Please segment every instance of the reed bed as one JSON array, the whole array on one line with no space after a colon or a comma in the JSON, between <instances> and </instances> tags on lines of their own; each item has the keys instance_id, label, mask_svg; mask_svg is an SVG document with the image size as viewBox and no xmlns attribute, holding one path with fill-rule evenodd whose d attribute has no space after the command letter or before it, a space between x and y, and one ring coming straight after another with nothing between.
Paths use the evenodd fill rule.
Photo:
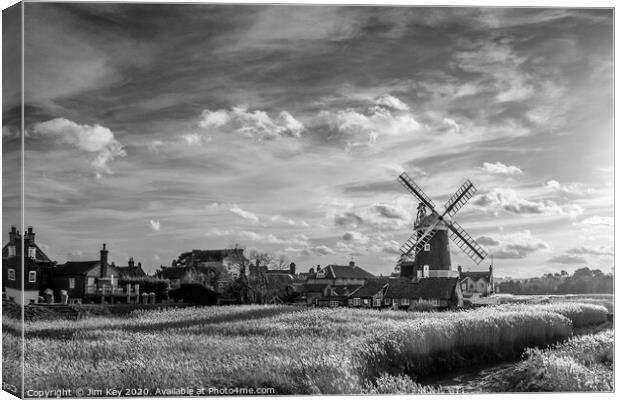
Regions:
<instances>
[{"instance_id":1,"label":"reed bed","mask_svg":"<svg viewBox=\"0 0 620 400\"><path fill-rule=\"evenodd\" d=\"M25 388L147 388L153 396L155 388L178 387L272 387L280 394L333 394L360 393L387 373L417 375L426 366L452 362L451 355L468 358L478 351L499 355L516 351L526 346L544 345L569 337L574 321L592 320L581 315L592 311L592 306L568 308L536 309L528 306L508 307L492 307L464 312L425 313L346 309L310 309L287 306L248 306L188 308L175 310L137 311L126 317L97 316L78 321L41 321L25 323ZM16 338L9 334L5 338L9 343ZM2 322L5 327L12 325L11 320Z\"/></svg>"}]
</instances>

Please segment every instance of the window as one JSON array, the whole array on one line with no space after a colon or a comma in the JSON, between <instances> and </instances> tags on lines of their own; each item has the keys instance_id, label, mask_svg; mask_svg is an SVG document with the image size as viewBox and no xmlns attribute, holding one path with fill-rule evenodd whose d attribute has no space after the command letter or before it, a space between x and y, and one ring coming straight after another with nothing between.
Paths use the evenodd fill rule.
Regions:
<instances>
[{"instance_id":1,"label":"window","mask_svg":"<svg viewBox=\"0 0 620 400\"><path fill-rule=\"evenodd\" d=\"M361 298L354 298L353 301L353 306L360 306L361 304Z\"/></svg>"},{"instance_id":2,"label":"window","mask_svg":"<svg viewBox=\"0 0 620 400\"><path fill-rule=\"evenodd\" d=\"M8 278L9 280L13 280L14 282L15 278L15 270L13 269L8 269Z\"/></svg>"},{"instance_id":3,"label":"window","mask_svg":"<svg viewBox=\"0 0 620 400\"><path fill-rule=\"evenodd\" d=\"M463 290L467 290L467 285L464 281L461 285L461 289Z\"/></svg>"},{"instance_id":4,"label":"window","mask_svg":"<svg viewBox=\"0 0 620 400\"><path fill-rule=\"evenodd\" d=\"M36 275L37 275L36 271L29 271L29 280L27 280L31 283L35 283L36 281Z\"/></svg>"},{"instance_id":5,"label":"window","mask_svg":"<svg viewBox=\"0 0 620 400\"><path fill-rule=\"evenodd\" d=\"M401 305L406 306L408 306L410 304L410 300L408 298L405 298L401 299Z\"/></svg>"},{"instance_id":6,"label":"window","mask_svg":"<svg viewBox=\"0 0 620 400\"><path fill-rule=\"evenodd\" d=\"M70 289L74 289L75 287L75 278L69 278L69 287Z\"/></svg>"},{"instance_id":7,"label":"window","mask_svg":"<svg viewBox=\"0 0 620 400\"><path fill-rule=\"evenodd\" d=\"M8 247L8 257L14 257L16 254L16 247L12 245L11 245L9 246Z\"/></svg>"},{"instance_id":8,"label":"window","mask_svg":"<svg viewBox=\"0 0 620 400\"><path fill-rule=\"evenodd\" d=\"M385 304L388 305L392 304L391 303L391 299L390 298L386 298L385 300Z\"/></svg>"},{"instance_id":9,"label":"window","mask_svg":"<svg viewBox=\"0 0 620 400\"><path fill-rule=\"evenodd\" d=\"M431 245L428 243L424 245L424 251L430 251Z\"/></svg>"},{"instance_id":10,"label":"window","mask_svg":"<svg viewBox=\"0 0 620 400\"><path fill-rule=\"evenodd\" d=\"M429 269L430 269L429 265L424 265L423 268L423 276L426 277L424 278L429 277Z\"/></svg>"},{"instance_id":11,"label":"window","mask_svg":"<svg viewBox=\"0 0 620 400\"><path fill-rule=\"evenodd\" d=\"M374 306L376 307L380 307L381 305L381 299L374 299Z\"/></svg>"},{"instance_id":12,"label":"window","mask_svg":"<svg viewBox=\"0 0 620 400\"><path fill-rule=\"evenodd\" d=\"M330 301L329 304L330 307L337 307L339 306L339 302L337 301Z\"/></svg>"},{"instance_id":13,"label":"window","mask_svg":"<svg viewBox=\"0 0 620 400\"><path fill-rule=\"evenodd\" d=\"M36 258L36 247L34 247L30 246L29 248L28 246L28 257L34 259Z\"/></svg>"}]
</instances>

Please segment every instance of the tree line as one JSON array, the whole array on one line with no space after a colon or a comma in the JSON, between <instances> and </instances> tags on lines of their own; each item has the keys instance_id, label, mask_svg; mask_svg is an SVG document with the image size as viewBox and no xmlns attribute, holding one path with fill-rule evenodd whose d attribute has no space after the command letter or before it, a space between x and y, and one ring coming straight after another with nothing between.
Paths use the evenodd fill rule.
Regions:
<instances>
[{"instance_id":1,"label":"tree line","mask_svg":"<svg viewBox=\"0 0 620 400\"><path fill-rule=\"evenodd\" d=\"M499 293L524 294L591 294L600 293L602 294L613 293L613 273L606 274L598 269L590 269L587 267L577 269L571 276L565 271L553 274L549 273L539 277L524 279L518 279L502 282L498 284Z\"/></svg>"}]
</instances>

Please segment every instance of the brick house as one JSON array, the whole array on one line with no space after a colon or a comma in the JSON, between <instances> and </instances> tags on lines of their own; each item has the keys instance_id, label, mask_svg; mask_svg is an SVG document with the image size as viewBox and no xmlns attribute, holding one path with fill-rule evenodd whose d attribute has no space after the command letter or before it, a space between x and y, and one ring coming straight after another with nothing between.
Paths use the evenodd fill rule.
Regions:
<instances>
[{"instance_id":1,"label":"brick house","mask_svg":"<svg viewBox=\"0 0 620 400\"><path fill-rule=\"evenodd\" d=\"M108 251L103 243L99 260L81 261L70 261L55 267L50 282L51 292L46 292L46 301L50 301L47 296L53 295L52 301L64 301L63 294L68 297L67 301L79 303L85 302L110 303L121 303L139 302L139 284L132 285L128 284L122 287L117 283L122 274L115 266L108 263Z\"/></svg>"},{"instance_id":2,"label":"brick house","mask_svg":"<svg viewBox=\"0 0 620 400\"><path fill-rule=\"evenodd\" d=\"M349 298L354 292L364 286L367 280L376 277L358 266L353 261L346 265L328 265L322 269L318 266L316 272L308 277L305 283L301 288L302 294L306 299L307 305L327 306L331 307L342 306L347 306Z\"/></svg>"},{"instance_id":3,"label":"brick house","mask_svg":"<svg viewBox=\"0 0 620 400\"><path fill-rule=\"evenodd\" d=\"M143 277L147 275L142 268L141 261L136 265L132 256L128 261L128 266L114 266L119 273L121 277L126 278L130 278Z\"/></svg>"},{"instance_id":4,"label":"brick house","mask_svg":"<svg viewBox=\"0 0 620 400\"><path fill-rule=\"evenodd\" d=\"M9 240L2 250L2 262L3 294L8 299L21 304L28 304L38 302L42 291L49 280L50 274L56 263L51 260L41 249L35 241L35 234L32 227L28 227L26 232L23 237L23 249L22 248L22 237L15 226L11 226L9 233ZM24 268L22 274L22 258L24 263Z\"/></svg>"}]
</instances>

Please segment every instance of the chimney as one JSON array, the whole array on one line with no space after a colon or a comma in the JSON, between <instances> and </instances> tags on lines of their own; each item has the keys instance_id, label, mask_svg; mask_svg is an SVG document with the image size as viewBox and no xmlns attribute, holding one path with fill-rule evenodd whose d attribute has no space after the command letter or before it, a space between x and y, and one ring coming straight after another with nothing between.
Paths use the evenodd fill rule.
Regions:
<instances>
[{"instance_id":1,"label":"chimney","mask_svg":"<svg viewBox=\"0 0 620 400\"><path fill-rule=\"evenodd\" d=\"M26 240L29 240L29 243L32 244L35 242L35 234L33 231L33 227L31 226L30 225L27 229Z\"/></svg>"},{"instance_id":2,"label":"chimney","mask_svg":"<svg viewBox=\"0 0 620 400\"><path fill-rule=\"evenodd\" d=\"M18 236L18 233L15 226L13 224L9 233L9 243L14 244L15 244L15 241Z\"/></svg>"},{"instance_id":3,"label":"chimney","mask_svg":"<svg viewBox=\"0 0 620 400\"><path fill-rule=\"evenodd\" d=\"M491 265L490 264L489 269L489 270L492 275L493 270L493 266Z\"/></svg>"},{"instance_id":4,"label":"chimney","mask_svg":"<svg viewBox=\"0 0 620 400\"><path fill-rule=\"evenodd\" d=\"M296 271L296 266L294 262L291 262L289 267L290 273L291 275L295 275Z\"/></svg>"},{"instance_id":5,"label":"chimney","mask_svg":"<svg viewBox=\"0 0 620 400\"><path fill-rule=\"evenodd\" d=\"M106 277L107 275L107 269L108 263L107 265L108 256L108 252L106 249L106 245L104 242L102 250L100 252L100 259L101 273L101 277Z\"/></svg>"},{"instance_id":6,"label":"chimney","mask_svg":"<svg viewBox=\"0 0 620 400\"><path fill-rule=\"evenodd\" d=\"M459 274L460 276L462 272L462 268L461 265L458 265L457 269Z\"/></svg>"},{"instance_id":7,"label":"chimney","mask_svg":"<svg viewBox=\"0 0 620 400\"><path fill-rule=\"evenodd\" d=\"M128 261L128 266L130 267L134 267L134 261L132 256Z\"/></svg>"},{"instance_id":8,"label":"chimney","mask_svg":"<svg viewBox=\"0 0 620 400\"><path fill-rule=\"evenodd\" d=\"M355 266L355 262L354 261L350 261L349 264L350 267L354 267Z\"/></svg>"}]
</instances>

